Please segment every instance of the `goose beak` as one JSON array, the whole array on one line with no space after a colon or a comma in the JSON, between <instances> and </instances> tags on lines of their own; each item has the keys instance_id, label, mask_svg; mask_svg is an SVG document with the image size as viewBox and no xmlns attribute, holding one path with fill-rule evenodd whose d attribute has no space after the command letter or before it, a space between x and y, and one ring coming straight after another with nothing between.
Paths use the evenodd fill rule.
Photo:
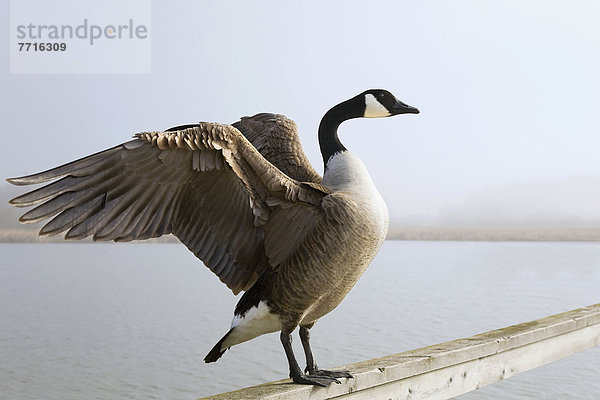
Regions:
<instances>
[{"instance_id":1,"label":"goose beak","mask_svg":"<svg viewBox=\"0 0 600 400\"><path fill-rule=\"evenodd\" d=\"M419 114L420 112L418 109L412 106L406 104L400 101L399 101L392 107L391 114L393 115L409 113L414 114Z\"/></svg>"}]
</instances>

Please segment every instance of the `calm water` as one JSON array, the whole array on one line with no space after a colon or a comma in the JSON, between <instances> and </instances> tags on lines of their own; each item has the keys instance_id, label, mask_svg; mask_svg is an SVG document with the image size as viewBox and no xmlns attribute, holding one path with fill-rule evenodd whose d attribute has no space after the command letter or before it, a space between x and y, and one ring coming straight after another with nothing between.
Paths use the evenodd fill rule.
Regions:
<instances>
[{"instance_id":1,"label":"calm water","mask_svg":"<svg viewBox=\"0 0 600 400\"><path fill-rule=\"evenodd\" d=\"M277 334L270 334L233 348L216 364L203 364L203 357L228 328L236 298L181 245L155 244L0 244L0 399L191 399L287 377L287 365ZM369 359L479 333L600 302L600 244L534 243L402 242L386 242L376 260L341 306L318 323L312 331L315 355L324 368ZM560 361L460 397L460 399L600 399L600 348L595 348Z\"/></svg>"}]
</instances>

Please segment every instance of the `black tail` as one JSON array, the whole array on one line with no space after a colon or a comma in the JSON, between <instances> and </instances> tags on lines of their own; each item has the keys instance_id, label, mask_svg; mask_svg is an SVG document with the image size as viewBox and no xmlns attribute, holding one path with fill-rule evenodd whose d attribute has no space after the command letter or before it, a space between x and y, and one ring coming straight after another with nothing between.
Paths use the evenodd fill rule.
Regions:
<instances>
[{"instance_id":1,"label":"black tail","mask_svg":"<svg viewBox=\"0 0 600 400\"><path fill-rule=\"evenodd\" d=\"M231 333L231 329L229 332L222 337L219 341L210 351L203 360L207 363L215 362L224 354L227 349L222 349L222 345L225 340L229 335Z\"/></svg>"}]
</instances>

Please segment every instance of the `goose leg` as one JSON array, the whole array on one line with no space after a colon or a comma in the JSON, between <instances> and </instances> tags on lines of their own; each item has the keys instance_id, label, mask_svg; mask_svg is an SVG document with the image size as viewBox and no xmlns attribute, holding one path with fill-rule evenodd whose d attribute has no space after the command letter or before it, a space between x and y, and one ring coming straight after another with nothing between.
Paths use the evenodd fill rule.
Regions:
<instances>
[{"instance_id":1,"label":"goose leg","mask_svg":"<svg viewBox=\"0 0 600 400\"><path fill-rule=\"evenodd\" d=\"M353 378L353 375L348 371L344 370L334 371L324 370L320 370L314 358L310 345L310 337L309 328L305 326L301 326L299 329L299 333L306 357L306 361L307 365L305 371L309 373L312 376L325 376L333 378Z\"/></svg>"},{"instance_id":2,"label":"goose leg","mask_svg":"<svg viewBox=\"0 0 600 400\"><path fill-rule=\"evenodd\" d=\"M280 338L285 351L289 366L290 374L290 378L296 383L303 384L307 384L326 387L333 382L340 383L335 377L318 375L314 376L303 373L300 368L293 353L291 332L287 333L281 330Z\"/></svg>"}]
</instances>

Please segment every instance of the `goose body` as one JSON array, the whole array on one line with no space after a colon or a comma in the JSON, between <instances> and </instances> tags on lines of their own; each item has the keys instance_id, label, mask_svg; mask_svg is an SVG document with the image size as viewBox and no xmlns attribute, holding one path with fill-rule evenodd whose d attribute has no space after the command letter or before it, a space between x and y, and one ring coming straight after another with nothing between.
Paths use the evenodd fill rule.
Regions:
<instances>
[{"instance_id":1,"label":"goose body","mask_svg":"<svg viewBox=\"0 0 600 400\"><path fill-rule=\"evenodd\" d=\"M208 123L178 126L163 132L138 133L132 141L44 172L7 181L19 185L55 181L10 201L15 206L38 206L21 217L20 222L30 223L54 217L41 231L40 235L52 235L67 231L65 238L76 240L90 235L96 240L128 241L173 233L235 293L244 292L236 307L230 329L206 356L205 362L215 362L230 347L266 333L278 331L288 360L290 376L295 382L324 386L340 378L351 378L348 371L325 371L318 368L310 349L309 330L315 322L339 305L373 259L385 239L388 227L388 211L364 164L340 143L336 129L345 120L360 117L384 117L404 113L419 113L416 109L401 102L385 90L369 90L332 108L323 118L319 130L319 140L325 166L323 178L314 170L303 153L294 122L280 115L264 114L244 118L231 125ZM291 346L291 333L298 326L307 361L307 375L299 368Z\"/></svg>"},{"instance_id":2,"label":"goose body","mask_svg":"<svg viewBox=\"0 0 600 400\"><path fill-rule=\"evenodd\" d=\"M332 191L331 196L337 200L336 208L343 208L351 211L355 217L348 215L344 225L340 227L340 236L344 235L343 245L334 249L329 249L326 260L321 261L321 265L330 264L328 268L332 271L332 275L328 278L333 283L337 282L333 289L329 289L308 311L301 322L303 324L311 324L337 307L346 295L355 284L377 253L387 234L389 222L387 206L383 198L375 186L366 168L359 158L349 151L344 151L334 155L330 160L323 179L322 184Z\"/></svg>"}]
</instances>

